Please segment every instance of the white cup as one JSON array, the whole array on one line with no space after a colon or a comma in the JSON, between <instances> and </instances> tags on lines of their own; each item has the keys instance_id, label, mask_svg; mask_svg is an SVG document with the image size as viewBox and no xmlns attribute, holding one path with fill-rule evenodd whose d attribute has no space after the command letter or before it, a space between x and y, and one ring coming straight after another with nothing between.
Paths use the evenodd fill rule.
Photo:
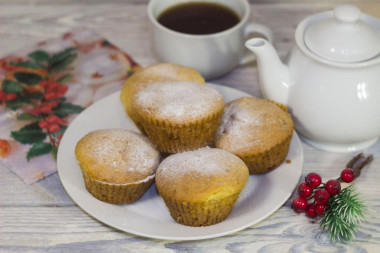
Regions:
<instances>
[{"instance_id":1,"label":"white cup","mask_svg":"<svg viewBox=\"0 0 380 253\"><path fill-rule=\"evenodd\" d=\"M206 2L220 4L230 8L236 12L240 19L239 23L229 29L216 33L204 35L196 35L177 32L169 29L160 24L157 19L161 13L170 7L181 3L196 2L203 2L198 0L150 0L148 7L148 14L152 27L152 38L153 48L160 61L188 66L198 70L205 79L212 79L223 75L229 72L238 65L247 63L254 60L251 54L246 54L244 43L252 33L258 33L262 35L272 42L273 38L272 32L266 26L254 23L248 23L250 12L250 7L247 0L208 0Z\"/></svg>"}]
</instances>

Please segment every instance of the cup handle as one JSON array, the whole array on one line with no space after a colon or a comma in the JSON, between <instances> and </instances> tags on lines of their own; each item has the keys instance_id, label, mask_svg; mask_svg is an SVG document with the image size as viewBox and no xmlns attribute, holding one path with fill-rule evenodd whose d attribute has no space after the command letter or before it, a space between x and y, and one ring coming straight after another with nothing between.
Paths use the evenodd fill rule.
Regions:
<instances>
[{"instance_id":1,"label":"cup handle","mask_svg":"<svg viewBox=\"0 0 380 253\"><path fill-rule=\"evenodd\" d=\"M255 23L248 23L245 28L244 32L244 36L247 41L249 35L253 33L257 33L262 35L271 43L273 43L273 33L267 26ZM253 53L247 51L245 55L240 59L239 65L244 65L251 62L255 61L256 57Z\"/></svg>"}]
</instances>

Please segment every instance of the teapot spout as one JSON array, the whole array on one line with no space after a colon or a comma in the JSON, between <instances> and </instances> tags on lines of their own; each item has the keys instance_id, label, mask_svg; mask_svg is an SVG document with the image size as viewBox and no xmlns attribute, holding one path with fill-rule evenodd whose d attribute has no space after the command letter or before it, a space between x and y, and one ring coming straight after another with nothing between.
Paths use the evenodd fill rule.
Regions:
<instances>
[{"instance_id":1,"label":"teapot spout","mask_svg":"<svg viewBox=\"0 0 380 253\"><path fill-rule=\"evenodd\" d=\"M245 46L256 55L258 69L259 75L259 80L261 92L264 97L271 100L287 105L288 101L289 85L290 83L288 67L282 63L274 48L267 40L260 38L254 38L246 41Z\"/></svg>"}]
</instances>

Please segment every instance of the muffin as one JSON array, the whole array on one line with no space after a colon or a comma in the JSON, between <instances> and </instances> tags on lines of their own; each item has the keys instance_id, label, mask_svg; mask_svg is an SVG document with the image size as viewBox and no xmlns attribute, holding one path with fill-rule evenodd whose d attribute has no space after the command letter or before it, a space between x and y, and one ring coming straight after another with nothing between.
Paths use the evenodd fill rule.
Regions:
<instances>
[{"instance_id":1,"label":"muffin","mask_svg":"<svg viewBox=\"0 0 380 253\"><path fill-rule=\"evenodd\" d=\"M236 156L224 150L213 148L202 148L202 149L175 154L168 157L159 165L156 175L156 186L159 193L162 197L172 217L177 222L189 226L206 226L218 223L226 219L229 215L233 207L248 179L249 173L248 169L244 162Z\"/></svg>"},{"instance_id":2,"label":"muffin","mask_svg":"<svg viewBox=\"0 0 380 253\"><path fill-rule=\"evenodd\" d=\"M149 138L159 151L167 153L174 153L198 149L207 145L211 142L224 109L224 101L222 95L215 89L206 85L202 85L192 82L158 82L151 85L135 94L131 102L133 113L134 115L133 119L136 124Z\"/></svg>"},{"instance_id":3,"label":"muffin","mask_svg":"<svg viewBox=\"0 0 380 253\"><path fill-rule=\"evenodd\" d=\"M230 152L241 158L247 165L251 174L262 174L274 169L280 165L285 159L288 152L293 130L293 122L290 115L287 111L287 107L265 100L252 97L243 97L230 102L226 105L224 113L214 137L214 146Z\"/></svg>"},{"instance_id":4,"label":"muffin","mask_svg":"<svg viewBox=\"0 0 380 253\"><path fill-rule=\"evenodd\" d=\"M166 63L161 63L159 64L153 65L140 69L133 74L129 79L127 79L122 88L120 98L128 115L133 119L133 112L131 109L131 98L138 92L146 88L150 85L157 82L178 81L187 81L205 84L205 80L204 79L199 72L194 69L187 67L179 65Z\"/></svg>"},{"instance_id":5,"label":"muffin","mask_svg":"<svg viewBox=\"0 0 380 253\"><path fill-rule=\"evenodd\" d=\"M118 129L104 129L91 132L82 137L77 144L75 149L75 153L84 177L86 188L94 197L102 201L114 204L123 204L135 202L140 198L154 181L155 173L160 161L160 154L145 136L128 130Z\"/></svg>"}]
</instances>

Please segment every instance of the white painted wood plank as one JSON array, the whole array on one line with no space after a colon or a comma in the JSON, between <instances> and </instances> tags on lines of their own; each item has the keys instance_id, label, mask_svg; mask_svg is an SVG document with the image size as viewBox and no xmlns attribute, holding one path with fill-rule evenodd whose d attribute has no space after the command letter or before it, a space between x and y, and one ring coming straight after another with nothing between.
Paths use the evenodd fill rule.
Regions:
<instances>
[{"instance_id":1,"label":"white painted wood plank","mask_svg":"<svg viewBox=\"0 0 380 253\"><path fill-rule=\"evenodd\" d=\"M366 224L359 230L355 244L333 245L329 243L327 235L322 233L316 223L312 223L302 215L291 215L289 207L285 206L267 219L255 226L233 234L219 238L200 241L177 242L175 241L155 240L140 237L116 230L98 222L74 207L65 207L61 208L51 207L30 207L22 208L12 207L2 208L0 215L0 225L1 229L0 248L1 252L75 252L112 252L124 249L128 252L251 252L283 252L287 251L296 252L325 252L344 251L357 252L362 251L373 252L380 247L379 236L377 232L380 222L376 220Z\"/></svg>"},{"instance_id":2,"label":"white painted wood plank","mask_svg":"<svg viewBox=\"0 0 380 253\"><path fill-rule=\"evenodd\" d=\"M351 244L335 245L330 243L325 235L321 234L319 227L303 215L297 215L290 208L290 200L281 208L267 219L255 226L229 236L209 240L190 242L180 242L152 240L121 232L103 224L88 215L75 205L64 190L56 174L32 185L26 185L8 169L0 165L0 252L113 252L117 251L140 252L288 252L377 252L380 248L380 220L377 215L380 211L380 141L375 145L364 152L375 154L375 159L356 182L357 186L371 209L369 219L359 231L357 240ZM80 1L64 0L46 1L0 0L0 57L26 45L57 36L66 31L79 26L84 26L94 29L134 57L142 65L152 64L157 62L150 47L146 9L147 0ZM330 9L339 2L351 2L357 4L364 11L380 18L380 2L376 0L358 1L331 1L293 0L289 1L261 0L252 2L251 21L267 24L274 31L276 48L283 59L293 43L294 32L297 24L306 17L314 13ZM336 177L353 154L345 154L322 152L303 143L305 160L303 172L303 177L311 171L319 172L324 180ZM259 96L257 70L254 63L237 68L229 74L212 82L240 89L254 95Z\"/></svg>"}]
</instances>

